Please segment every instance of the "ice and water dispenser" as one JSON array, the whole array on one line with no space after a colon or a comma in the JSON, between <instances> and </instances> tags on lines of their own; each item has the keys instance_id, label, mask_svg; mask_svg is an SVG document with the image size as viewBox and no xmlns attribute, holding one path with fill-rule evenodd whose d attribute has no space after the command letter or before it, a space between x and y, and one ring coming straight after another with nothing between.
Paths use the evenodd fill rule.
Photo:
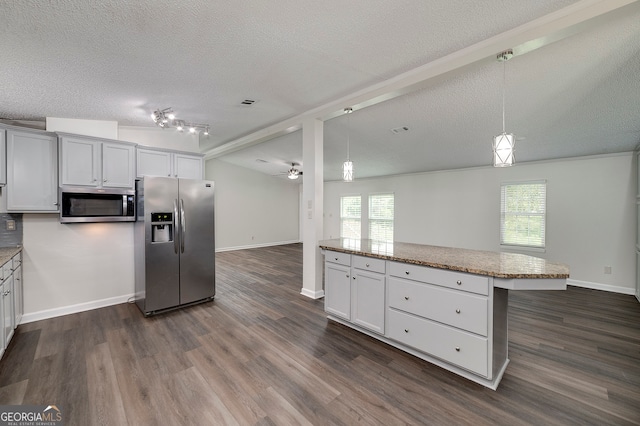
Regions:
<instances>
[{"instance_id":1,"label":"ice and water dispenser","mask_svg":"<svg viewBox=\"0 0 640 426\"><path fill-rule=\"evenodd\" d=\"M171 242L174 240L173 217L173 213L151 213L151 242L154 243Z\"/></svg>"}]
</instances>

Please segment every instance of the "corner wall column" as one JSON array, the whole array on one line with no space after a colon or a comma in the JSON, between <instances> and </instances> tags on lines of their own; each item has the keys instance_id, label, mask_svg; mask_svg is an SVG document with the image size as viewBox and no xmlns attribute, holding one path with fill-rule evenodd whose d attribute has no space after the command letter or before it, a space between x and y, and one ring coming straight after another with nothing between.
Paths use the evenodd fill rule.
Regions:
<instances>
[{"instance_id":1,"label":"corner wall column","mask_svg":"<svg viewBox=\"0 0 640 426\"><path fill-rule=\"evenodd\" d=\"M323 237L323 121L315 119L308 119L302 122L303 150L303 161L304 169L302 199L300 216L302 221L303 261L303 286L301 294L314 299L323 298L324 292L322 279L323 265L323 260L318 243Z\"/></svg>"}]
</instances>

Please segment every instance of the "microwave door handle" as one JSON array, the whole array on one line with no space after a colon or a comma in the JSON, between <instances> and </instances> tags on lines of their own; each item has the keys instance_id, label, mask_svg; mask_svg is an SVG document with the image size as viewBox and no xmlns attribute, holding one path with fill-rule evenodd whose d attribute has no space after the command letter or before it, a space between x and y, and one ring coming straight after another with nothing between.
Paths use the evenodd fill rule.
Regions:
<instances>
[{"instance_id":1,"label":"microwave door handle","mask_svg":"<svg viewBox=\"0 0 640 426\"><path fill-rule=\"evenodd\" d=\"M184 253L185 244L186 230L186 221L184 211L184 203L182 199L180 201L180 206L181 234L181 239L180 237L181 243L181 253Z\"/></svg>"},{"instance_id":2,"label":"microwave door handle","mask_svg":"<svg viewBox=\"0 0 640 426\"><path fill-rule=\"evenodd\" d=\"M123 195L122 198L122 216L127 216L128 208L127 199L127 195Z\"/></svg>"},{"instance_id":3,"label":"microwave door handle","mask_svg":"<svg viewBox=\"0 0 640 426\"><path fill-rule=\"evenodd\" d=\"M178 241L180 237L177 227L178 223L178 201L176 198L174 201L174 209L173 224L174 236L173 234L174 247L174 251L177 255L178 251Z\"/></svg>"}]
</instances>

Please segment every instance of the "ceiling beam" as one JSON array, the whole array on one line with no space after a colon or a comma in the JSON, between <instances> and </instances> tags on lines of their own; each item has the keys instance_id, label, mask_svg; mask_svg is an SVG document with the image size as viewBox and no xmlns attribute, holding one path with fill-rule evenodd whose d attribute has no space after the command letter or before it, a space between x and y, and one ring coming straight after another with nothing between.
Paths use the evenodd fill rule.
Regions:
<instances>
[{"instance_id":1,"label":"ceiling beam","mask_svg":"<svg viewBox=\"0 0 640 426\"><path fill-rule=\"evenodd\" d=\"M264 128L204 152L206 159L219 157L232 152L264 142L300 129L303 121L309 119L329 120L343 114L344 107L351 107L356 110L380 103L411 92L419 90L462 71L467 67L482 61L490 60L495 61L496 55L505 50L512 49L515 55L521 55L589 29L605 21L611 20L628 13L628 8L640 8L640 0L582 0L574 4L452 53L409 71L288 119Z\"/></svg>"}]
</instances>

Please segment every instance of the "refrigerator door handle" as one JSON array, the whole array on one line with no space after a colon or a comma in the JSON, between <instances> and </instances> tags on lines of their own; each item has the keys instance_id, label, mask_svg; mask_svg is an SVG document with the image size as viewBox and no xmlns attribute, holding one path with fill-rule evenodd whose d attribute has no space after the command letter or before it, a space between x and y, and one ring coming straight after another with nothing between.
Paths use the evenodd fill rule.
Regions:
<instances>
[{"instance_id":1,"label":"refrigerator door handle","mask_svg":"<svg viewBox=\"0 0 640 426\"><path fill-rule=\"evenodd\" d=\"M183 199L180 199L180 215L181 227L180 231L181 235L180 241L181 247L181 253L184 253L185 244L186 230L186 221L184 211L184 204Z\"/></svg>"},{"instance_id":2,"label":"refrigerator door handle","mask_svg":"<svg viewBox=\"0 0 640 426\"><path fill-rule=\"evenodd\" d=\"M180 233L177 232L178 218L178 201L176 198L174 201L174 210L173 225L174 233L173 237L174 245L174 251L177 255L178 251L178 241L181 237Z\"/></svg>"}]
</instances>

